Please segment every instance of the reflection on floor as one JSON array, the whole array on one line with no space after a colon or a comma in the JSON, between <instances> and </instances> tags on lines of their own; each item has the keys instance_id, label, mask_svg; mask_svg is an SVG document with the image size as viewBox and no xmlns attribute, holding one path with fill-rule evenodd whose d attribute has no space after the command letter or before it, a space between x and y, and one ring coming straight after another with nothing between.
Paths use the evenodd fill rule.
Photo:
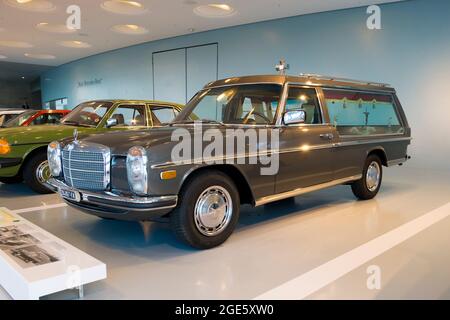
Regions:
<instances>
[{"instance_id":1,"label":"reflection on floor","mask_svg":"<svg viewBox=\"0 0 450 320\"><path fill-rule=\"evenodd\" d=\"M108 280L85 287L85 299L249 299L254 298L335 258L450 201L450 173L444 178L442 172L425 172L406 167L386 169L383 189L376 199L365 202L355 200L348 186L340 186L257 208L243 207L238 228L232 237L221 247L206 251L197 251L180 244L173 237L168 225L147 223L143 224L103 220L89 216L67 207L23 213L24 217L106 263L108 267ZM450 254L448 250L450 219L448 218L379 256L369 263L354 270L308 297L312 299L371 298L450 298ZM25 186L12 186L0 185L0 204L13 210L61 202L56 195L41 196L32 194ZM381 290L370 290L367 286L367 267L371 265L379 266L381 273ZM75 299L76 292L68 291L46 297L48 299Z\"/></svg>"}]
</instances>

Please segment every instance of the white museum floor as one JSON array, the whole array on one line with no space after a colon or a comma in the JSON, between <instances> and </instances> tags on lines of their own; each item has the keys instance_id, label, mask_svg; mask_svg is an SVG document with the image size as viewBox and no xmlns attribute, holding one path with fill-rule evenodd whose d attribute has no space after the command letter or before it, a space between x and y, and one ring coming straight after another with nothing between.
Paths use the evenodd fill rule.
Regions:
<instances>
[{"instance_id":1,"label":"white museum floor","mask_svg":"<svg viewBox=\"0 0 450 320\"><path fill-rule=\"evenodd\" d=\"M107 264L108 272L107 280L85 286L85 299L243 299L283 297L289 299L450 299L450 251L448 247L450 239L450 173L418 170L407 166L386 169L382 190L376 199L365 202L356 201L348 186L341 186L295 198L295 202L289 200L256 208L244 207L238 228L229 240L219 248L206 251L196 251L178 243L165 224L145 224L101 220L65 206L57 195L40 196L34 194L23 185L9 186L0 184L0 207L6 207L48 231ZM366 271L373 267L379 271L381 282L380 289L368 289L367 282L370 276ZM66 291L45 297L45 299L77 299L76 291ZM8 295L0 288L0 299L9 299Z\"/></svg>"}]
</instances>

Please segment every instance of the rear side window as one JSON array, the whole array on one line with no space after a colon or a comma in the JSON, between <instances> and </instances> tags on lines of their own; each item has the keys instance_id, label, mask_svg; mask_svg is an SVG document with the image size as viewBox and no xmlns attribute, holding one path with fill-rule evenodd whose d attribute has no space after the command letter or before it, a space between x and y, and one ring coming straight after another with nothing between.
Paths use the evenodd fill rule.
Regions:
<instances>
[{"instance_id":1,"label":"rear side window","mask_svg":"<svg viewBox=\"0 0 450 320\"><path fill-rule=\"evenodd\" d=\"M396 107L392 95L384 94L367 93L345 90L339 90L323 89L324 95L328 108L331 124L335 126L341 135L363 136L385 134L404 134L404 129L400 122L396 111Z\"/></svg>"},{"instance_id":2,"label":"rear side window","mask_svg":"<svg viewBox=\"0 0 450 320\"><path fill-rule=\"evenodd\" d=\"M152 107L151 109L153 122L154 126L158 126L163 124L172 122L178 114L178 110L175 109L171 107Z\"/></svg>"},{"instance_id":3,"label":"rear side window","mask_svg":"<svg viewBox=\"0 0 450 320\"><path fill-rule=\"evenodd\" d=\"M117 120L117 126L124 127L131 127L146 126L146 111L145 105L119 105L114 111L110 118Z\"/></svg>"},{"instance_id":4,"label":"rear side window","mask_svg":"<svg viewBox=\"0 0 450 320\"><path fill-rule=\"evenodd\" d=\"M58 124L60 119L64 116L63 115L58 113L54 113L52 114L43 114L34 119L30 125L34 125L53 124Z\"/></svg>"}]
</instances>

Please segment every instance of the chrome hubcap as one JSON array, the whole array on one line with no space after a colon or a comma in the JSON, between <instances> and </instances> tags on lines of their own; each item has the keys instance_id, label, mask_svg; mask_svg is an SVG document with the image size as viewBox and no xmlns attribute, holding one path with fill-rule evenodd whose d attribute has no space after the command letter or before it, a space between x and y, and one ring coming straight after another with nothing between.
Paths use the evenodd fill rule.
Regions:
<instances>
[{"instance_id":1,"label":"chrome hubcap","mask_svg":"<svg viewBox=\"0 0 450 320\"><path fill-rule=\"evenodd\" d=\"M47 159L46 161L42 162L37 168L36 173L36 177L38 181L42 184L43 184L49 179L51 175L50 170Z\"/></svg>"},{"instance_id":2,"label":"chrome hubcap","mask_svg":"<svg viewBox=\"0 0 450 320\"><path fill-rule=\"evenodd\" d=\"M381 169L378 163L374 161L369 165L366 176L366 183L368 190L372 192L376 190L378 188L380 181L380 177Z\"/></svg>"},{"instance_id":3,"label":"chrome hubcap","mask_svg":"<svg viewBox=\"0 0 450 320\"><path fill-rule=\"evenodd\" d=\"M231 197L228 191L222 187L218 186L212 186L203 191L197 200L194 211L194 216L196 227L204 236L215 236L221 233L228 225L232 217L233 205Z\"/></svg>"}]
</instances>

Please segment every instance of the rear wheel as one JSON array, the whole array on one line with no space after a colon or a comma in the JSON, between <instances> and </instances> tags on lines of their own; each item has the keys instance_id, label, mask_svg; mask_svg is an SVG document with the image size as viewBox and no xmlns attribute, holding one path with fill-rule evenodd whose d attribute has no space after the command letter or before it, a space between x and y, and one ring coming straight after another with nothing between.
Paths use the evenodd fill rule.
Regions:
<instances>
[{"instance_id":1,"label":"rear wheel","mask_svg":"<svg viewBox=\"0 0 450 320\"><path fill-rule=\"evenodd\" d=\"M226 175L218 171L207 171L197 176L184 187L179 197L180 201L176 209L171 213L170 220L173 231L180 240L193 247L200 249L208 249L218 246L227 240L234 230L239 217L240 203L239 193L233 181Z\"/></svg>"},{"instance_id":2,"label":"rear wheel","mask_svg":"<svg viewBox=\"0 0 450 320\"><path fill-rule=\"evenodd\" d=\"M362 178L351 185L354 195L358 198L362 200L368 200L372 199L377 195L379 191L381 186L383 173L381 160L378 156L374 155L370 155L366 160L363 171Z\"/></svg>"},{"instance_id":3,"label":"rear wheel","mask_svg":"<svg viewBox=\"0 0 450 320\"><path fill-rule=\"evenodd\" d=\"M30 188L36 192L43 194L53 193L46 185L46 182L51 176L46 153L40 153L35 155L25 164L24 173L24 178L25 182Z\"/></svg>"}]
</instances>

